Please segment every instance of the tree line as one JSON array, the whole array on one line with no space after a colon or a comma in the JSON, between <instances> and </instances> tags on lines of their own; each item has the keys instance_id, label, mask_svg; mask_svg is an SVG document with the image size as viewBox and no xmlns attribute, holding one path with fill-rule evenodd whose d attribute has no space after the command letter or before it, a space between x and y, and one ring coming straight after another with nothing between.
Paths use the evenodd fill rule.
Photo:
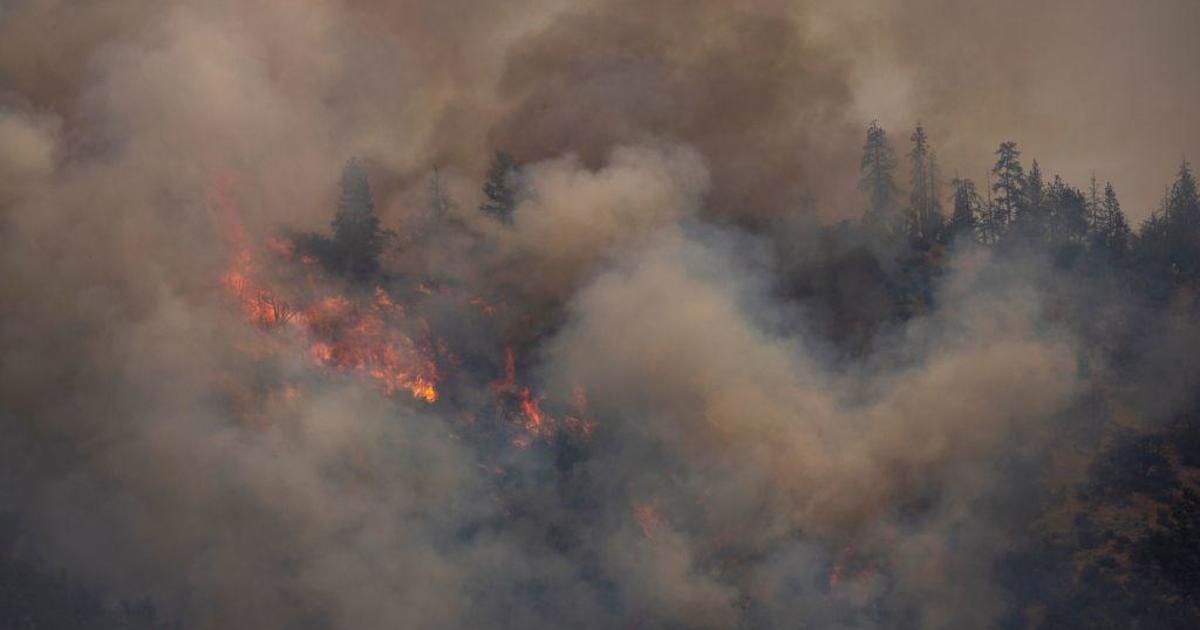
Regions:
<instances>
[{"instance_id":1,"label":"tree line","mask_svg":"<svg viewBox=\"0 0 1200 630\"><path fill-rule=\"evenodd\" d=\"M1068 184L1058 175L1047 177L1036 159L1025 169L1017 143L1007 140L1000 144L983 190L970 178L956 177L950 180L949 217L943 210L939 165L925 130L919 123L911 135L911 147L907 155L910 176L908 200L904 200L895 179L899 163L884 128L873 122L867 129L861 164L860 189L869 195L863 221L868 227L885 234L907 238L914 246L926 247L934 243L948 244L963 237L985 246L996 247L1039 245L1074 253L1090 252L1112 261L1143 264L1180 277L1195 277L1200 268L1200 197L1190 164L1184 159L1158 208L1135 231L1131 227L1111 182L1100 186L1094 176L1086 190Z\"/></svg>"},{"instance_id":2,"label":"tree line","mask_svg":"<svg viewBox=\"0 0 1200 630\"><path fill-rule=\"evenodd\" d=\"M1084 190L1065 182L1060 175L1047 176L1035 158L1026 169L1016 141L1002 141L995 152L995 159L983 187L968 177L945 178L926 129L919 122L911 133L907 161L907 195L899 184L901 163L885 129L873 121L867 128L860 166L859 188L868 197L861 224L867 232L881 238L906 241L914 249L942 248L965 240L996 249L1039 246L1069 258L1084 255L1127 266L1138 266L1181 278L1195 278L1200 272L1200 196L1190 164L1184 159L1159 205L1135 231L1131 226L1111 182L1101 185L1094 177ZM330 235L308 234L297 240L300 250L321 260L330 271L352 279L367 280L380 271L379 257L397 235L383 228L375 209L364 164L355 157L346 164L341 177L341 192ZM481 186L480 213L504 225L511 225L525 187L522 164L507 152L496 152ZM455 204L436 168L429 182L427 225L449 221Z\"/></svg>"}]
</instances>

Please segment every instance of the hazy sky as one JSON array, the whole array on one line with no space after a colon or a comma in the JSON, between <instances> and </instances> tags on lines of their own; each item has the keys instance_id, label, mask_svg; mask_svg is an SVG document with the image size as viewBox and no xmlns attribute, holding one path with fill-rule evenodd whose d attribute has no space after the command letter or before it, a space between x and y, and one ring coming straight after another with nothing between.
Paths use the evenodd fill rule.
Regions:
<instances>
[{"instance_id":1,"label":"hazy sky","mask_svg":"<svg viewBox=\"0 0 1200 630\"><path fill-rule=\"evenodd\" d=\"M439 161L480 173L491 148L508 148L527 160L576 151L594 163L614 144L656 137L694 144L714 168L714 203L724 212L776 212L806 193L816 193L824 216L856 216L863 203L853 187L864 126L879 118L903 154L912 125L920 119L929 129L949 179L955 173L982 180L998 142L1014 138L1029 158L1082 187L1093 172L1101 180L1112 179L1134 220L1154 205L1184 154L1200 151L1200 125L1194 110L1199 98L1200 4L1190 0L1069 0L990 3L935 0L817 2L648 0L526 0L522 2L395 2L309 0L284 13L222 3L120 1L6 0L0 22L0 99L66 121L69 127L96 115L85 91L119 55L113 53L152 34L168 17L193 12L247 47L214 46L211 56L246 54L245 70L263 66L262 81L278 86L304 108L306 99L323 99L342 146L415 176ZM164 78L163 90L187 86L185 74ZM229 93L225 107L237 105L237 93Z\"/></svg>"}]
</instances>

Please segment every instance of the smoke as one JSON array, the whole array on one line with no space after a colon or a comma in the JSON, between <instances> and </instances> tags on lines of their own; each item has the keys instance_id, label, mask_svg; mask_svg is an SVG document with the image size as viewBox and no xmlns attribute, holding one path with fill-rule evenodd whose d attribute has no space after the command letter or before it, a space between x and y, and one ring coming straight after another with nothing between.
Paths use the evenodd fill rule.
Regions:
<instances>
[{"instance_id":1,"label":"smoke","mask_svg":"<svg viewBox=\"0 0 1200 630\"><path fill-rule=\"evenodd\" d=\"M1200 123L1182 111L1200 96L1200 82L1189 69L1200 49L1195 38L1186 35L1200 19L1196 3L1165 0L1138 5L1112 0L1095 1L1063 0L1049 3L1018 1L978 5L939 0L915 0L894 3L854 2L849 10L831 10L826 39L855 41L856 64L851 81L862 118L877 118L890 129L907 130L916 119L925 123L945 166L980 182L993 161L991 153L1002 140L1016 140L1023 148L1026 161L1036 158L1047 171L1059 172L1069 181L1086 182L1093 173L1100 182L1113 181L1135 223L1155 209L1182 154L1194 154L1200 139Z\"/></svg>"},{"instance_id":2,"label":"smoke","mask_svg":"<svg viewBox=\"0 0 1200 630\"><path fill-rule=\"evenodd\" d=\"M949 616L921 626L981 624L995 607L982 594L967 601L936 601L946 595L945 576L954 574L960 598L969 588L986 588L949 548L946 528L956 528L960 537L979 535L975 502L997 481L988 465L1022 440L1045 441L1044 421L1067 407L1079 387L1069 340L1035 330L1039 299L1018 282L983 297L969 271L949 281L942 312L912 322L888 352L904 356L909 367L884 373L846 374L835 371L807 346L803 334L775 335L762 321L777 321L788 310L754 291L730 288L763 283L716 245L671 234L633 265L600 278L574 302L572 324L553 342L549 374L576 373L595 398L600 417L611 419L606 438L621 446L596 457L595 465L615 488L660 507L664 542L667 564L678 536L696 550L691 562L704 564L706 554L728 553L745 558L801 557L812 540L880 546L895 563L897 582L926 598L924 614ZM773 581L797 579L795 574L771 575L775 567L742 559L738 579L780 624L787 618L820 620L817 601L792 610L781 602L813 596L810 589ZM896 527L897 508L927 493L938 495L939 511L914 531L877 531ZM709 579L709 588L719 593L724 579ZM734 625L732 619L722 619L714 626ZM672 606L691 608L685 598Z\"/></svg>"},{"instance_id":3,"label":"smoke","mask_svg":"<svg viewBox=\"0 0 1200 630\"><path fill-rule=\"evenodd\" d=\"M1088 386L1087 351L1054 309L1100 302L1105 292L1062 298L1047 260L993 261L969 250L951 257L928 312L880 329L864 356L843 357L823 335L821 305L786 291L795 258L820 257L821 243L786 219L814 203L822 219L858 216L853 190L861 123L875 116L899 129L925 118L949 163L968 164L1009 133L1073 176L1097 154L1116 183L1163 181L1166 124L1183 151L1200 139L1195 123L1137 98L1128 71L1101 96L1085 81L1062 84L1055 64L1031 54L1000 55L1012 40L985 36L956 3L852 3L836 9L788 2L384 2L350 1L187 2L25 0L0 4L0 413L0 510L20 520L19 550L113 598L148 596L185 628L774 627L989 626L1003 614L1003 598L987 567L1005 550L1005 494L1038 483L1013 460L1044 462ZM502 310L495 323L453 312L446 294L428 298L423 321L455 354L461 386L436 405L381 394L368 377L316 364L301 352L305 331L248 326L221 286L231 242L213 197L228 196L247 240L259 244L280 231L325 229L334 202L337 171L352 154L366 159L384 223L404 233L390 273L406 279L433 277ZM1191 5L1163 2L1130 27L1125 70L1162 61L1157 103L1195 102L1179 24ZM1130 11L1110 2L1080 21L1071 2L1040 14L1024 3L1008 3L999 23L1027 25L1024 47L1062 56ZM564 426L575 391L587 393L579 437L515 442L492 398L530 386ZM476 213L478 182L494 149L522 159L523 196L508 227ZM456 228L423 241L408 234L423 220L427 177L436 166L445 174ZM258 271L321 295L345 288L324 275L310 284L275 268ZM1147 365L1186 363L1169 341L1147 344ZM517 348L515 383L497 387L505 363L497 339ZM1171 401L1184 396L1195 377L1172 372ZM1142 208L1153 191L1130 189Z\"/></svg>"}]
</instances>

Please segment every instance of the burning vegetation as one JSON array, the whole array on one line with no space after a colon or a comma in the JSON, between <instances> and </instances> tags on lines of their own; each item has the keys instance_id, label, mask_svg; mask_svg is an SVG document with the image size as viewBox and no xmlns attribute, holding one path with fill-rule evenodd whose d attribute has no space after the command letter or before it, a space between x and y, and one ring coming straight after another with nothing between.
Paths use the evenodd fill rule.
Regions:
<instances>
[{"instance_id":1,"label":"burning vegetation","mask_svg":"<svg viewBox=\"0 0 1200 630\"><path fill-rule=\"evenodd\" d=\"M614 0L562 3L114 0L102 3L22 0L0 8L0 374L0 630L499 628L836 628L1200 628L1200 191L1190 162L1154 163L1123 130L1121 151L1068 157L1058 145L1080 146L1081 120L1057 130L1029 121L1047 101L1124 114L1133 106L1114 90L1095 109L1058 85L1001 117L994 84L969 94L962 49L985 50L1015 100L1078 59L1066 53L1033 66L982 28L913 33L966 9L1059 49L1077 26L1041 4L998 16L1004 7L924 1L844 9L838 3ZM1152 10L1106 0L1079 21ZM968 120L958 103L986 103L997 120ZM1180 73L1147 96L1183 93L1188 63ZM1025 145L992 136L1013 121ZM845 50L886 23L887 39ZM942 91L900 85L939 80Z\"/></svg>"}]
</instances>

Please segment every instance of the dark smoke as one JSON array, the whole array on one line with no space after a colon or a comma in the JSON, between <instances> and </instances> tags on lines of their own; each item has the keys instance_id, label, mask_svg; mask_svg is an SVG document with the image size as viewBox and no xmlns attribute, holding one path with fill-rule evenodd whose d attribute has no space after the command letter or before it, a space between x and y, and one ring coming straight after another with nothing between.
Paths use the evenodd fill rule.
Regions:
<instances>
[{"instance_id":1,"label":"dark smoke","mask_svg":"<svg viewBox=\"0 0 1200 630\"><path fill-rule=\"evenodd\" d=\"M899 148L918 119L929 125L947 182L957 169L982 183L996 143L1011 136L1077 184L1092 172L1117 184L1135 226L1151 212L1180 152L1200 144L1194 105L1194 4L1183 1L973 5L940 1L819 3L626 0L497 2L0 0L0 626L43 628L870 628L1097 627L1139 620L1151 627L1184 627L1200 617L1186 554L1194 551L1197 387L1195 280L1179 269L1145 274L1133 263L1094 263L1077 249L978 247L965 237L912 246L859 225L867 200L855 189L864 124L879 118ZM329 262L328 227L338 201L338 172L351 156L363 159L388 241L378 274L350 279ZM376 364L328 348L359 339L408 339L438 367L437 402L382 389ZM497 150L516 156L511 224L477 213L489 161ZM269 285L275 311L247 322L245 301Z\"/></svg>"}]
</instances>

